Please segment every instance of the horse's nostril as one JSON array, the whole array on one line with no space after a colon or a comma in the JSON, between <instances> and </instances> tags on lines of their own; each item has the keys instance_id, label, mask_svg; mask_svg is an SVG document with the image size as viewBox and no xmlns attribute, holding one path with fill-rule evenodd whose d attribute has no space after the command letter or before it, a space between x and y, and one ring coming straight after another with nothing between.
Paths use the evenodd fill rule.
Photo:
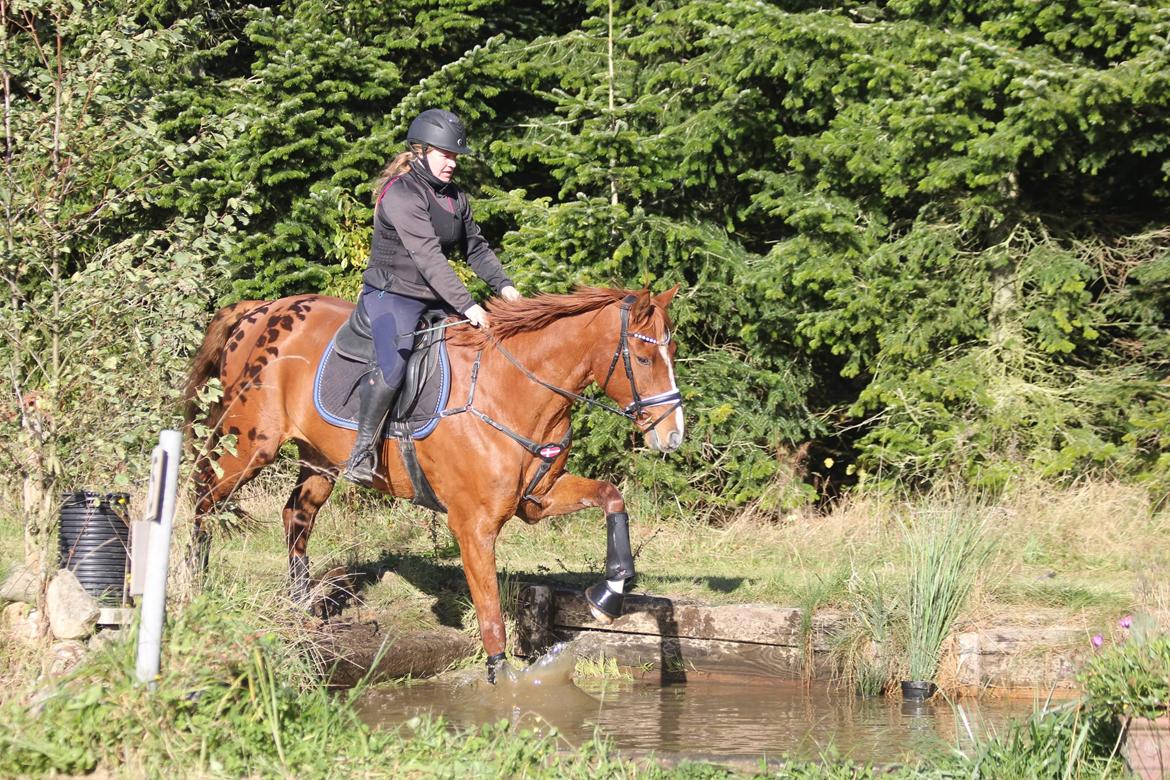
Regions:
<instances>
[{"instance_id":1,"label":"horse's nostril","mask_svg":"<svg viewBox=\"0 0 1170 780\"><path fill-rule=\"evenodd\" d=\"M668 442L670 449L677 449L681 444L681 434L677 431L672 431L668 437Z\"/></svg>"}]
</instances>

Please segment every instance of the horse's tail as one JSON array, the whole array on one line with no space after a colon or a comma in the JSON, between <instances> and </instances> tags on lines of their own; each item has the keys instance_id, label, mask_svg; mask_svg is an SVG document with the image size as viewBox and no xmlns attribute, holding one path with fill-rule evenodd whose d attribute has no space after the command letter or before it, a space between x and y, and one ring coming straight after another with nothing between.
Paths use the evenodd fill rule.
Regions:
<instances>
[{"instance_id":1,"label":"horse's tail","mask_svg":"<svg viewBox=\"0 0 1170 780\"><path fill-rule=\"evenodd\" d=\"M201 345L192 362L183 393L185 426L189 430L201 410L197 398L199 390L211 379L218 378L222 354L229 339L242 319L258 306L262 305L263 301L247 300L224 307L217 312L209 325ZM221 403L213 402L205 411L205 421L218 421L221 410Z\"/></svg>"}]
</instances>

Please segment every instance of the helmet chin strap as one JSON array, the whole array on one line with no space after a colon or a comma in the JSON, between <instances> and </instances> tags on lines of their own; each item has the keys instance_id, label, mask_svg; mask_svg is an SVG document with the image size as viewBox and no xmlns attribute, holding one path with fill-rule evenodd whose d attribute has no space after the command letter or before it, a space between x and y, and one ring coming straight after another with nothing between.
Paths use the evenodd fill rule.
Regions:
<instances>
[{"instance_id":1,"label":"helmet chin strap","mask_svg":"<svg viewBox=\"0 0 1170 780\"><path fill-rule=\"evenodd\" d=\"M442 150L442 148L428 143L420 143L421 151L417 151L408 143L408 151L412 152L414 160L418 161L423 167L426 173L435 179L436 183L445 186L451 182L444 182L438 178L438 175L431 168L427 156L432 149L438 149Z\"/></svg>"}]
</instances>

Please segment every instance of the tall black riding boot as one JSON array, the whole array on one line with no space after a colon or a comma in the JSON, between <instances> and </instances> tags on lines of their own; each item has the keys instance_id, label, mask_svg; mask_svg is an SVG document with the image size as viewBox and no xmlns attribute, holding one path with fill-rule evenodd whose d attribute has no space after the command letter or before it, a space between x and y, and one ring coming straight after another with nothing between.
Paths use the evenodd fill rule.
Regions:
<instances>
[{"instance_id":1,"label":"tall black riding boot","mask_svg":"<svg viewBox=\"0 0 1170 780\"><path fill-rule=\"evenodd\" d=\"M374 475L378 470L382 430L398 389L385 384L380 370L374 369L358 390L360 402L357 438L343 474L345 478L355 483L368 486L372 485Z\"/></svg>"}]
</instances>

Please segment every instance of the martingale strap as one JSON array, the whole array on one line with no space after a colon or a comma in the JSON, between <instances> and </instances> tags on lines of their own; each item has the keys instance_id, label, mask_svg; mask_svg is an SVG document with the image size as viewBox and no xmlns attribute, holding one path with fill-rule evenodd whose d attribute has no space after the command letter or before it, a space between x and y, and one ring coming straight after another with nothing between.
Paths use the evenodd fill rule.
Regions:
<instances>
[{"instance_id":1,"label":"martingale strap","mask_svg":"<svg viewBox=\"0 0 1170 780\"><path fill-rule=\"evenodd\" d=\"M469 395L466 403L461 407L445 410L440 413L441 418L463 413L471 413L491 427L509 437L531 454L542 461L537 471L529 482L522 496L522 500L539 503L539 499L533 494L541 479L546 475L557 458L569 447L572 437L571 424L561 441L554 443L539 443L509 428L480 410L474 407L474 401L483 351L477 352L471 371Z\"/></svg>"},{"instance_id":2,"label":"martingale strap","mask_svg":"<svg viewBox=\"0 0 1170 780\"><path fill-rule=\"evenodd\" d=\"M518 443L528 452L542 461L536 473L525 489L521 499L539 503L539 499L532 494L534 490L556 460L570 444L572 436L571 425L559 443L538 443L508 428L477 409L468 409L474 414L491 427L507 436Z\"/></svg>"}]
</instances>

